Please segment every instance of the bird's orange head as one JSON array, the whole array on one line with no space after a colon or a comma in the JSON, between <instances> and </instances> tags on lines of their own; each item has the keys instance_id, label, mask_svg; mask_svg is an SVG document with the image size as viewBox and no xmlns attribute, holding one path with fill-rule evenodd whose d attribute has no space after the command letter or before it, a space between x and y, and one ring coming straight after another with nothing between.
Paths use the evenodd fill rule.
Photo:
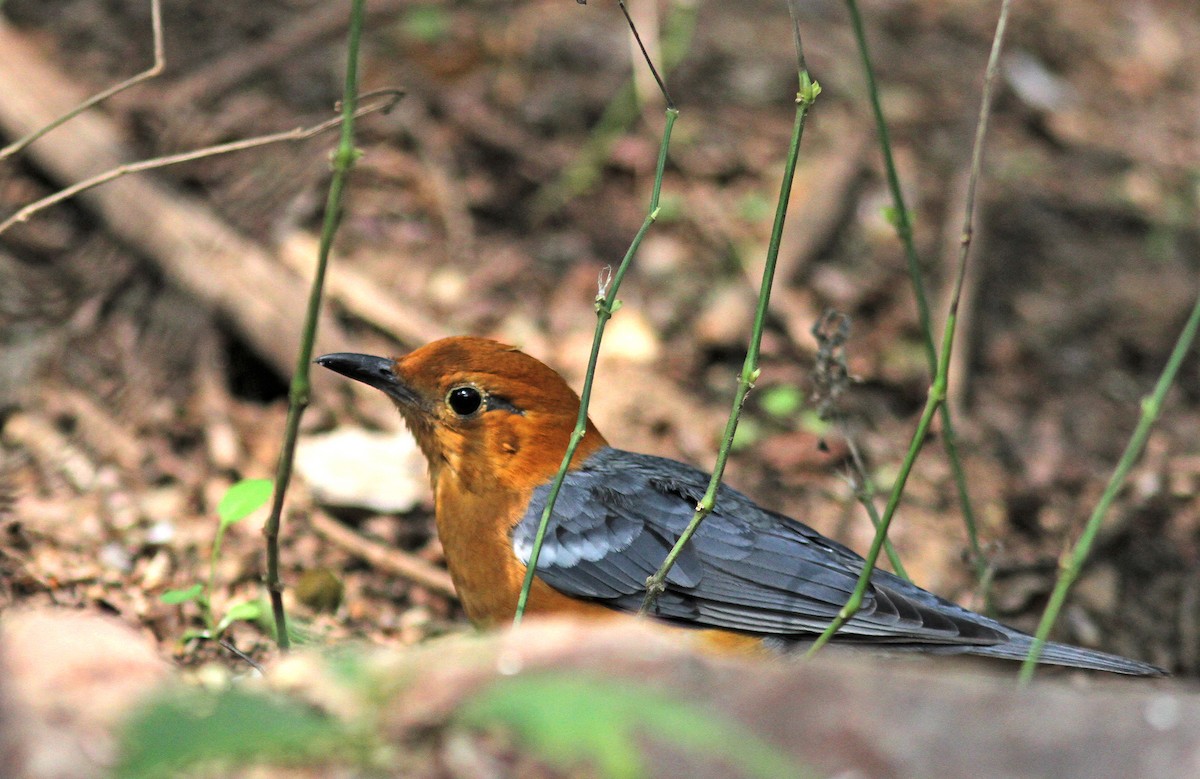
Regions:
<instances>
[{"instance_id":1,"label":"bird's orange head","mask_svg":"<svg viewBox=\"0 0 1200 779\"><path fill-rule=\"evenodd\" d=\"M325 354L316 363L383 391L398 407L427 459L435 488L448 477L456 488L482 495L498 490L524 493L549 480L558 469L577 420L580 399L563 378L546 365L512 347L488 339L460 336L434 341L397 360L351 353ZM574 457L576 463L607 444L589 420L587 432Z\"/></svg>"}]
</instances>

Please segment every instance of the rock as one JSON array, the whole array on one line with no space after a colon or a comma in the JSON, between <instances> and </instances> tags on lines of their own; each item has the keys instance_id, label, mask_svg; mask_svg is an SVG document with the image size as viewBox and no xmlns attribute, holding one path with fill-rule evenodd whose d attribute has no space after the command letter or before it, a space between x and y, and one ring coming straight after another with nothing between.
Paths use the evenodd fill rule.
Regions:
<instances>
[{"instance_id":1,"label":"rock","mask_svg":"<svg viewBox=\"0 0 1200 779\"><path fill-rule=\"evenodd\" d=\"M328 433L303 437L297 445L296 468L320 502L334 506L362 508L383 513L400 513L409 511L429 497L425 460L412 436L407 431L394 433L374 432L359 428L342 428Z\"/></svg>"},{"instance_id":2,"label":"rock","mask_svg":"<svg viewBox=\"0 0 1200 779\"><path fill-rule=\"evenodd\" d=\"M0 625L0 676L6 688L0 698L0 773L32 779L84 779L107 774L117 757L116 729L133 706L167 677L169 666L158 654L153 640L113 618L60 609L7 613Z\"/></svg>"}]
</instances>

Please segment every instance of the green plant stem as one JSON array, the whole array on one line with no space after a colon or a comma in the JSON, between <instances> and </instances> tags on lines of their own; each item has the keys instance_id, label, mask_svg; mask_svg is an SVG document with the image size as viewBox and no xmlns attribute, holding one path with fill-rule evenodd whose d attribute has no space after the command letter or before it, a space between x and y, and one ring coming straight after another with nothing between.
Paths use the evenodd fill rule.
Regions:
<instances>
[{"instance_id":1,"label":"green plant stem","mask_svg":"<svg viewBox=\"0 0 1200 779\"><path fill-rule=\"evenodd\" d=\"M883 112L861 15L856 0L846 0L847 6L864 71L868 93L877 127L887 181L895 213L895 227L904 249L909 273L913 287L930 374L937 373L938 356L934 345L930 311L918 255L915 247L911 218L903 196L891 148L890 135ZM949 407L943 404L940 408L942 437L958 494L976 575L981 582L990 581L989 566L978 539L977 525L966 477L958 447L956 433Z\"/></svg>"},{"instance_id":2,"label":"green plant stem","mask_svg":"<svg viewBox=\"0 0 1200 779\"><path fill-rule=\"evenodd\" d=\"M865 509L878 534L881 522L881 517L874 503L877 490L874 482L867 473L857 445L851 437L847 434L847 440L850 450L855 482L852 486L856 497ZM900 577L911 581L898 554L885 535L884 540L884 552L887 556L894 572Z\"/></svg>"},{"instance_id":3,"label":"green plant stem","mask_svg":"<svg viewBox=\"0 0 1200 779\"><path fill-rule=\"evenodd\" d=\"M948 384L949 368L961 297L971 242L976 186L981 171L982 153L990 111L992 90L1005 31L1010 0L1003 0L986 71L980 110L974 142L967 197L964 206L964 222L952 295L943 334L942 348L936 364L934 378L929 391L926 404L897 479L892 488L883 516L877 526L876 534L853 593L836 617L808 650L806 657L813 655L859 610L909 475L928 433L933 417L940 408L944 410ZM990 571L985 567L981 575L981 582L990 581Z\"/></svg>"},{"instance_id":4,"label":"green plant stem","mask_svg":"<svg viewBox=\"0 0 1200 779\"><path fill-rule=\"evenodd\" d=\"M760 347L781 240L801 142L808 112L820 91L819 85L813 81L806 68L799 72L800 86L796 99L795 119L764 268L750 342L739 378L730 414L727 420L713 472L705 494L698 504L692 519L659 568L646 582L646 592L640 610L641 615L649 613L664 589L666 578L681 552L704 520L715 508L717 495L741 412L748 394L760 374L758 363Z\"/></svg>"},{"instance_id":5,"label":"green plant stem","mask_svg":"<svg viewBox=\"0 0 1200 779\"><path fill-rule=\"evenodd\" d=\"M878 533L882 521L879 513L873 501L875 492L873 484L860 497L860 501L864 506L873 525ZM891 543L885 536L883 545L885 553L897 576L911 581L901 560Z\"/></svg>"},{"instance_id":6,"label":"green plant stem","mask_svg":"<svg viewBox=\"0 0 1200 779\"><path fill-rule=\"evenodd\" d=\"M309 400L310 390L309 367L311 362L328 258L339 221L343 189L350 170L359 156L353 141L354 122L358 99L358 56L362 30L365 0L352 0L348 33L347 65L342 104L342 121L339 143L332 159L332 175L324 216L317 264L309 295L301 344L289 390L289 407L282 447L277 466L274 491L270 514L263 531L266 541L267 570L265 582L270 595L278 646L285 651L290 647L280 578L278 539L285 496L290 480L300 421Z\"/></svg>"},{"instance_id":7,"label":"green plant stem","mask_svg":"<svg viewBox=\"0 0 1200 779\"><path fill-rule=\"evenodd\" d=\"M1068 556L1064 556L1061 573L1039 624L1032 646L1020 670L1019 679L1024 684L1031 680L1050 631L1065 601L1068 591L1077 578L1090 552L1104 518L1144 448L1152 427L1160 415L1165 397L1176 377L1183 360L1193 343L1200 323L1200 298L1199 296L1152 394L1142 400L1139 421L1102 495L1092 513L1081 536Z\"/></svg>"},{"instance_id":8,"label":"green plant stem","mask_svg":"<svg viewBox=\"0 0 1200 779\"><path fill-rule=\"evenodd\" d=\"M832 637L860 608L889 528L902 495L907 480L915 463L938 407L944 402L947 384L949 357L957 316L953 311L948 318L944 333L942 354L935 379L930 388L924 409L881 518L872 544L867 554L854 591L831 623L806 652L805 657L810 657L828 642Z\"/></svg>"},{"instance_id":9,"label":"green plant stem","mask_svg":"<svg viewBox=\"0 0 1200 779\"><path fill-rule=\"evenodd\" d=\"M600 347L607 322L620 306L617 294L621 283L644 237L658 217L662 182L672 130L679 112L672 107L666 110L666 120L659 152L649 210L644 222L632 241L616 272L606 284L602 282L595 301L597 322L580 399L580 407L576 424L560 467L551 486L546 505L542 513L531 551L513 622L514 627L519 625L524 613L536 571L537 563L556 500L576 449L586 433L587 415Z\"/></svg>"}]
</instances>

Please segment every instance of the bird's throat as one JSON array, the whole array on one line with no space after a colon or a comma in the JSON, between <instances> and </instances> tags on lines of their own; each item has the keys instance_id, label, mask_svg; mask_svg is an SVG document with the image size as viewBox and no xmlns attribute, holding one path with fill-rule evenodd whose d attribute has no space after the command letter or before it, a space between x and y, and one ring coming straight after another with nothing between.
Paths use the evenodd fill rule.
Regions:
<instances>
[{"instance_id":1,"label":"bird's throat","mask_svg":"<svg viewBox=\"0 0 1200 779\"><path fill-rule=\"evenodd\" d=\"M483 627L490 626L498 615L515 612L516 596L522 584L525 569L513 552L510 539L511 525L505 518L514 514L517 496L494 491L486 494L463 489L461 480L445 469L435 483L436 521L448 568L468 616L475 625Z\"/></svg>"},{"instance_id":2,"label":"bird's throat","mask_svg":"<svg viewBox=\"0 0 1200 779\"><path fill-rule=\"evenodd\" d=\"M484 494L457 489L458 482L447 473L435 487L437 528L450 574L468 617L479 628L501 627L512 618L527 569L517 557L512 547L511 530L524 512L525 502L518 493L495 491ZM618 613L599 605L566 597L536 578L527 605L528 614L568 613L593 617L610 618Z\"/></svg>"}]
</instances>

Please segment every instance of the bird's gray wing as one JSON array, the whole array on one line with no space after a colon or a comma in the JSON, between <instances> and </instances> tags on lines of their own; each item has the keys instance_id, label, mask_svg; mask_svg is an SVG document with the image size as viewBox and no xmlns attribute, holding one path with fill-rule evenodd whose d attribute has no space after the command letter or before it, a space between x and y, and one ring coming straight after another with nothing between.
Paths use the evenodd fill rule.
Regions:
<instances>
[{"instance_id":1,"label":"bird's gray wing","mask_svg":"<svg viewBox=\"0 0 1200 779\"><path fill-rule=\"evenodd\" d=\"M863 566L863 558L798 522L761 508L732 488L721 487L715 509L682 552L667 578L665 591L656 603L655 615L668 620L758 634L793 637L821 632L848 600ZM537 564L537 575L553 588L571 596L600 602L622 611L637 612L644 596L646 578L655 572L692 517L709 479L705 473L674 461L607 448L592 455L580 469L570 472L563 483ZM838 634L844 638L913 644L998 644L1010 638L1001 626L885 572L876 569L860 610ZM537 489L527 512L512 532L513 551L526 565L550 485Z\"/></svg>"}]
</instances>

